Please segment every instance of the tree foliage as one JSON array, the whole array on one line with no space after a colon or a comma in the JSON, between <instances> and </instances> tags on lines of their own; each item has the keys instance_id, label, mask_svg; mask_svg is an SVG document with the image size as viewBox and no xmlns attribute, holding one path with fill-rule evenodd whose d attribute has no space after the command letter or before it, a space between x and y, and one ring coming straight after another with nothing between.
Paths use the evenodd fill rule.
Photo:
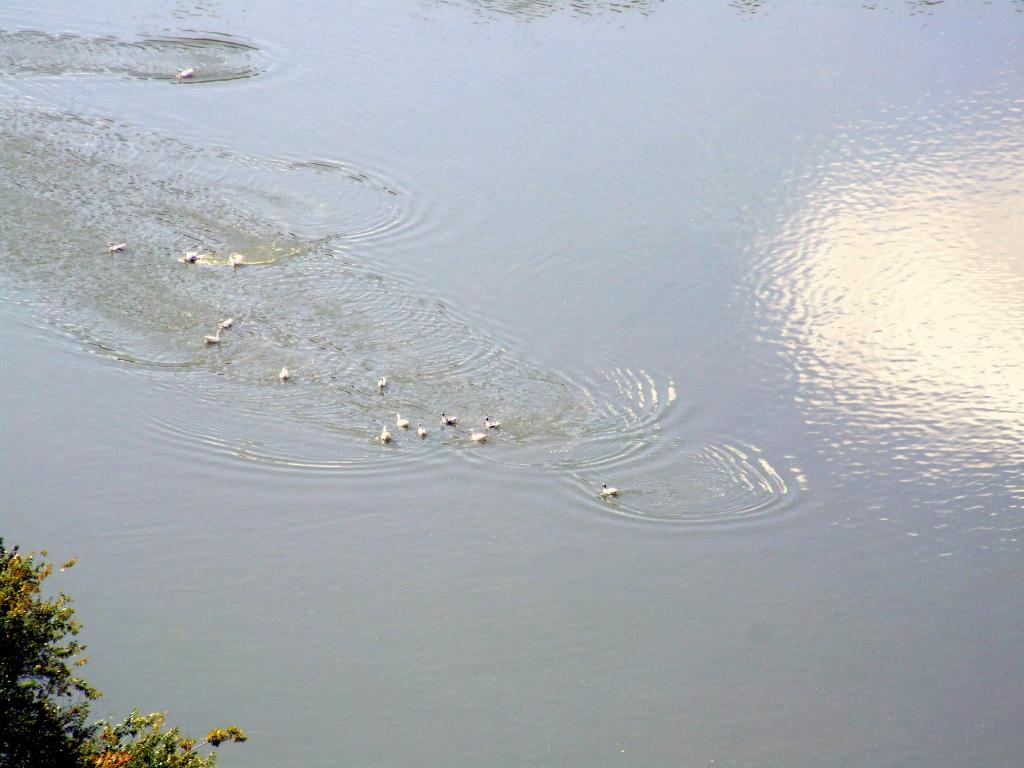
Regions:
<instances>
[{"instance_id":1,"label":"tree foliage","mask_svg":"<svg viewBox=\"0 0 1024 768\"><path fill-rule=\"evenodd\" d=\"M16 547L8 552L0 538L0 724L0 756L6 766L43 768L73 765L87 756L90 738L96 729L87 722L89 701L98 697L99 693L75 673L84 646L75 639L80 630L68 597L62 593L49 601L41 597L42 585L53 572L52 565L30 554L22 556Z\"/></svg>"},{"instance_id":2,"label":"tree foliage","mask_svg":"<svg viewBox=\"0 0 1024 768\"><path fill-rule=\"evenodd\" d=\"M202 755L196 751L198 745L195 740L182 736L177 728L164 729L165 715L161 713L141 714L136 709L119 724L102 723L102 730L98 739L103 749L94 757L93 768L115 768L143 766L147 768L207 768L216 764L216 754ZM225 729L211 729L203 743L217 747L224 741L244 742L247 738L240 728L231 726Z\"/></svg>"},{"instance_id":3,"label":"tree foliage","mask_svg":"<svg viewBox=\"0 0 1024 768\"><path fill-rule=\"evenodd\" d=\"M62 593L48 599L43 593L44 582L54 573L53 565L45 561L47 552L20 554L17 547L7 551L0 537L0 767L9 768L209 768L216 765L215 753L202 754L196 750L206 745L215 747L226 741L243 742L247 736L235 726L211 730L202 742L184 737L177 728L164 729L166 717L160 713L144 715L135 710L120 723L88 722L89 704L101 694L76 672L86 663L83 644L76 639L82 626L76 621L70 598ZM61 571L74 565L73 559L63 564Z\"/></svg>"}]
</instances>

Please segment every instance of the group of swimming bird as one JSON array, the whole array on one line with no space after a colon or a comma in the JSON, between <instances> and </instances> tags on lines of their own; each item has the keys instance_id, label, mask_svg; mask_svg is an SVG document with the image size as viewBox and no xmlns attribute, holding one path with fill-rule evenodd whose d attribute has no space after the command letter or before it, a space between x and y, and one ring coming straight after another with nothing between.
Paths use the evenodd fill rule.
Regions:
<instances>
[{"instance_id":1,"label":"group of swimming bird","mask_svg":"<svg viewBox=\"0 0 1024 768\"><path fill-rule=\"evenodd\" d=\"M501 423L485 415L482 424L483 431L471 430L469 438L472 442L481 444L487 441L489 432L501 429ZM220 344L223 332L234 327L234 318L228 318L219 322L215 335L204 335L204 341L207 346ZM207 251L186 250L180 259L183 263L194 264ZM440 416L440 427L458 426L459 418L442 412ZM605 499L618 496L619 490L604 483L599 491L599 496ZM376 439L385 445L394 439L385 422ZM244 254L232 253L229 258L230 267L237 268L245 265ZM406 431L410 425L409 419L402 417L400 413L396 413L396 427ZM108 250L111 254L125 251L127 244L110 242ZM383 395L388 387L388 379L382 375L377 382L377 390ZM291 373L287 367L283 367L278 375L279 381L286 382L291 378ZM423 440L429 435L422 423L417 423L417 436ZM194 70L188 69L181 72L178 76L186 78L194 75Z\"/></svg>"},{"instance_id":2,"label":"group of swimming bird","mask_svg":"<svg viewBox=\"0 0 1024 768\"><path fill-rule=\"evenodd\" d=\"M493 420L486 414L483 419L483 431L470 430L470 441L477 443L487 442L489 430L498 430L502 427L500 421ZM457 426L459 422L458 417L448 415L444 411L440 415L440 424L442 428L449 426ZM392 442L393 436L385 422L377 438L382 444ZM409 419L402 417L400 413L396 413L396 428L407 430L410 425ZM378 391L383 395L390 384L385 376L381 376L377 382ZM428 437L428 432L422 423L417 423L417 436L422 439Z\"/></svg>"},{"instance_id":3,"label":"group of swimming bird","mask_svg":"<svg viewBox=\"0 0 1024 768\"><path fill-rule=\"evenodd\" d=\"M482 422L483 432L471 428L470 435L470 440L475 443L483 443L487 441L489 432L500 430L502 425L500 421L491 419L489 415L485 415ZM603 483L597 494L603 499L608 499L619 496L619 489ZM440 416L440 425L442 429L449 426L453 427L459 425L459 418L442 412ZM388 428L388 424L384 423L381 431L377 438L382 444L390 443L394 438ZM396 412L396 428L403 430L408 430L410 426L410 420ZM381 376L377 382L378 391L383 395L389 386L387 376ZM428 432L422 423L417 423L417 434L419 438L424 439L428 436ZM283 369L281 376L283 380L288 369Z\"/></svg>"},{"instance_id":4,"label":"group of swimming bird","mask_svg":"<svg viewBox=\"0 0 1024 768\"><path fill-rule=\"evenodd\" d=\"M198 260L200 256L209 254L209 251L195 250L186 250L180 259L183 263L190 264L195 264ZM238 253L232 253L229 257L228 264L234 268L245 266L245 255Z\"/></svg>"}]
</instances>

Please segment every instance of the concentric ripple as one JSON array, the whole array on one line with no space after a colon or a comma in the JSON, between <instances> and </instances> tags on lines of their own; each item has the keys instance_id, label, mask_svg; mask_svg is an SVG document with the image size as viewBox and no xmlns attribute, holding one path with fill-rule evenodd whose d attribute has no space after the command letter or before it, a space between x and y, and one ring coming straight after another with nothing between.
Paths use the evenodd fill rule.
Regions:
<instances>
[{"instance_id":1,"label":"concentric ripple","mask_svg":"<svg viewBox=\"0 0 1024 768\"><path fill-rule=\"evenodd\" d=\"M86 37L69 33L55 34L32 30L16 31L0 31L0 73L17 75L110 74L134 78L167 80L183 84L230 80L255 76L261 72L261 53L258 47L247 41L225 35L209 35L190 37L149 37L131 41L110 37ZM194 68L195 74L187 79L177 79L175 74L186 68Z\"/></svg>"},{"instance_id":2,"label":"concentric ripple","mask_svg":"<svg viewBox=\"0 0 1024 768\"><path fill-rule=\"evenodd\" d=\"M338 242L399 226L410 206L407 196L393 193L397 186L363 173L357 181L341 173L299 179L306 171L290 162L262 160L194 147L167 137L134 132L124 126L45 111L23 101L0 107L5 129L0 138L0 198L7 215L2 219L5 271L33 285L29 293L52 322L73 330L129 359L158 363L189 360L189 341L211 331L211 319L239 311L239 295L249 291L247 273L286 266L315 250L323 254L328 239ZM208 249L195 266L177 261L184 249ZM231 253L242 253L248 266L235 270L227 261ZM107 253L109 241L129 243L124 253Z\"/></svg>"},{"instance_id":3,"label":"concentric ripple","mask_svg":"<svg viewBox=\"0 0 1024 768\"><path fill-rule=\"evenodd\" d=\"M681 438L672 438L640 459L634 458L613 464L613 471L573 473L581 491L606 512L641 520L686 524L732 524L746 519L778 514L793 491L780 472L754 447L724 440L704 444L692 443ZM608 480L622 491L616 498L600 499L596 490Z\"/></svg>"},{"instance_id":4,"label":"concentric ripple","mask_svg":"<svg viewBox=\"0 0 1024 768\"><path fill-rule=\"evenodd\" d=\"M518 354L451 305L357 257L353 253L365 240L392 235L417 219L415 204L399 185L337 161L251 158L135 131L124 125L47 112L25 103L0 113L10 127L0 137L0 202L9 213L2 221L0 258L13 298L30 303L45 321L85 341L90 350L128 365L153 386L190 398L189 422L150 417L156 434L191 455L198 450L213 461L244 460L248 465L317 473L386 471L410 462L434 461L453 452L471 461L547 470L593 485L605 477L644 491L622 496L613 509L637 519L695 521L750 517L769 508L787 489L768 464L733 442L701 446L679 442L683 414L672 377L626 365L606 365L588 377L546 369ZM484 450L468 439L487 414L503 422ZM383 424L393 425L398 412L413 421L386 446L374 440ZM235 321L217 346L202 341L227 316ZM460 417L459 426L441 428L440 411ZM193 265L180 261L184 249L202 251ZM418 421L432 431L426 442L414 435ZM127 242L124 252L108 252L109 241ZM284 365L293 373L288 383L276 376ZM380 374L390 381L383 394L375 386ZM231 266L233 254L242 254L243 266Z\"/></svg>"}]
</instances>

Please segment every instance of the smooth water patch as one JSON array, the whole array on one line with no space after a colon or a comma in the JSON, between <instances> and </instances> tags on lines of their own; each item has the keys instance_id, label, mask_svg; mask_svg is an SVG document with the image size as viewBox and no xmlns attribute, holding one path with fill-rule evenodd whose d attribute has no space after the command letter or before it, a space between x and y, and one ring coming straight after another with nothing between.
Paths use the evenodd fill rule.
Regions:
<instances>
[{"instance_id":1,"label":"smooth water patch","mask_svg":"<svg viewBox=\"0 0 1024 768\"><path fill-rule=\"evenodd\" d=\"M192 84L252 77L260 73L263 66L261 52L252 42L230 36L206 34L194 37L145 37L135 40L124 40L111 36L88 37L70 33L56 34L32 30L10 31L0 30L0 75L52 75L85 74L117 75L134 78L164 80L179 84ZM178 78L177 73L191 68L195 72L188 78Z\"/></svg>"}]
</instances>

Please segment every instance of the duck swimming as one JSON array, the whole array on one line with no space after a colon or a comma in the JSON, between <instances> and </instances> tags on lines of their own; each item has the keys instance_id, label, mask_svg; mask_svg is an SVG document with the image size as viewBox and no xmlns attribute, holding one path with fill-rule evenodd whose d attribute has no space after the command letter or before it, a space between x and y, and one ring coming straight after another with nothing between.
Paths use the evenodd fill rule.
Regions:
<instances>
[{"instance_id":1,"label":"duck swimming","mask_svg":"<svg viewBox=\"0 0 1024 768\"><path fill-rule=\"evenodd\" d=\"M218 324L219 329L229 329L233 327L234 323L234 318L228 318L219 322L219 326Z\"/></svg>"},{"instance_id":2,"label":"duck swimming","mask_svg":"<svg viewBox=\"0 0 1024 768\"><path fill-rule=\"evenodd\" d=\"M233 268L237 268L245 265L245 255L238 253L232 253L229 258L229 263Z\"/></svg>"},{"instance_id":3,"label":"duck swimming","mask_svg":"<svg viewBox=\"0 0 1024 768\"><path fill-rule=\"evenodd\" d=\"M287 367L283 367L279 374L279 379L283 382L289 380L291 375Z\"/></svg>"},{"instance_id":4,"label":"duck swimming","mask_svg":"<svg viewBox=\"0 0 1024 768\"><path fill-rule=\"evenodd\" d=\"M391 441L392 437L391 433L388 430L386 424L382 426L382 430L378 438L382 443L387 443Z\"/></svg>"},{"instance_id":5,"label":"duck swimming","mask_svg":"<svg viewBox=\"0 0 1024 768\"><path fill-rule=\"evenodd\" d=\"M440 416L441 426L453 426L457 425L458 421L457 417L451 416L452 417L447 416L443 411Z\"/></svg>"},{"instance_id":6,"label":"duck swimming","mask_svg":"<svg viewBox=\"0 0 1024 768\"><path fill-rule=\"evenodd\" d=\"M418 422L417 433L420 438L426 438L428 433L421 423Z\"/></svg>"},{"instance_id":7,"label":"duck swimming","mask_svg":"<svg viewBox=\"0 0 1024 768\"><path fill-rule=\"evenodd\" d=\"M482 443L486 442L487 438L486 433L473 431L475 432L471 432L470 438L472 442L478 443Z\"/></svg>"},{"instance_id":8,"label":"duck swimming","mask_svg":"<svg viewBox=\"0 0 1024 768\"><path fill-rule=\"evenodd\" d=\"M490 417L485 415L484 420L484 427L487 429L501 429L501 422L492 420L491 421Z\"/></svg>"},{"instance_id":9,"label":"duck swimming","mask_svg":"<svg viewBox=\"0 0 1024 768\"><path fill-rule=\"evenodd\" d=\"M614 487L610 487L606 484L603 484L600 493L601 498L617 497L619 493L618 489Z\"/></svg>"},{"instance_id":10,"label":"duck swimming","mask_svg":"<svg viewBox=\"0 0 1024 768\"><path fill-rule=\"evenodd\" d=\"M113 253L122 252L126 249L127 243L124 242L116 244L112 242L109 243L108 252Z\"/></svg>"},{"instance_id":11,"label":"duck swimming","mask_svg":"<svg viewBox=\"0 0 1024 768\"><path fill-rule=\"evenodd\" d=\"M204 336L204 340L207 345L219 344L221 340L221 335L224 329L218 328L216 335L208 335Z\"/></svg>"},{"instance_id":12,"label":"duck swimming","mask_svg":"<svg viewBox=\"0 0 1024 768\"><path fill-rule=\"evenodd\" d=\"M407 429L409 426L409 419L401 417L401 415L396 413L396 425L398 428Z\"/></svg>"},{"instance_id":13,"label":"duck swimming","mask_svg":"<svg viewBox=\"0 0 1024 768\"><path fill-rule=\"evenodd\" d=\"M195 73L195 69L191 67L179 71L175 76L180 79L187 79L192 77Z\"/></svg>"},{"instance_id":14,"label":"duck swimming","mask_svg":"<svg viewBox=\"0 0 1024 768\"><path fill-rule=\"evenodd\" d=\"M385 376L381 376L378 380L377 384L378 390L382 393L388 384L387 380Z\"/></svg>"}]
</instances>

